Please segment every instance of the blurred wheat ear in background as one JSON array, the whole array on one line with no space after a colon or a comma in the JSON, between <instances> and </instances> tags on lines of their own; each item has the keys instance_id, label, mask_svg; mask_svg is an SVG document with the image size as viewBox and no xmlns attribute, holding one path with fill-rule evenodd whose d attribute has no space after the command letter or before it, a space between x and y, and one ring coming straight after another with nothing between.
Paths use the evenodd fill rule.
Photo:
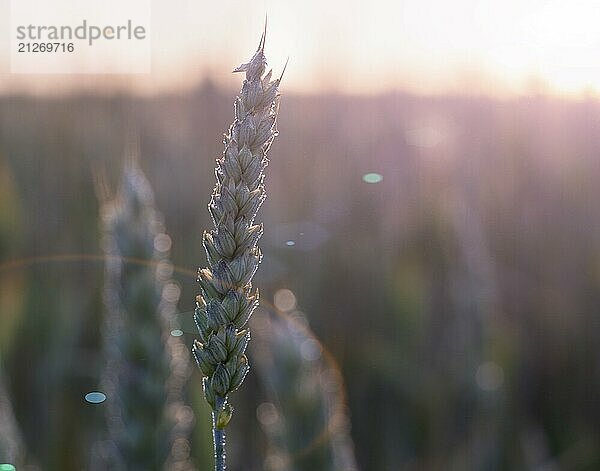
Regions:
<instances>
[{"instance_id":1,"label":"blurred wheat ear in background","mask_svg":"<svg viewBox=\"0 0 600 471\"><path fill-rule=\"evenodd\" d=\"M0 340L0 464L12 465L18 468L24 466L25 454L25 448L10 398L8 379L4 366L4 345ZM18 237L17 231L7 223L10 217L14 217L18 207L11 196L11 182L6 164L3 156L0 152L0 257L4 258ZM0 298L0 338L13 330L4 321L6 317L5 306ZM0 282L6 281L0 277Z\"/></svg>"},{"instance_id":2,"label":"blurred wheat ear in background","mask_svg":"<svg viewBox=\"0 0 600 471\"><path fill-rule=\"evenodd\" d=\"M270 401L258 406L257 417L268 439L268 451L263 468L268 471L356 471L358 467L355 461L343 384L339 369L308 328L305 316L300 311L289 314L280 312L276 317L264 309L260 309L253 318L252 326L256 339L253 350L259 373Z\"/></svg>"},{"instance_id":3,"label":"blurred wheat ear in background","mask_svg":"<svg viewBox=\"0 0 600 471\"><path fill-rule=\"evenodd\" d=\"M102 215L104 252L106 256L105 285L106 320L104 328L104 348L107 361L101 387L107 396L106 413L108 440L96 448L92 460L96 469L149 470L153 469L192 470L188 438L194 419L192 409L184 403L184 388L190 373L189 352L179 338L171 335L170 331L178 329L175 317L180 288L170 279L173 269L168 257L171 241L164 228L161 217L154 207L153 193L138 164L136 146L129 148L120 190L115 200L103 204Z\"/></svg>"},{"instance_id":4,"label":"blurred wheat ear in background","mask_svg":"<svg viewBox=\"0 0 600 471\"><path fill-rule=\"evenodd\" d=\"M23 463L25 452L18 426L13 412L5 382L5 378L2 367L2 362L0 356L0 465L5 464L12 464L18 469Z\"/></svg>"},{"instance_id":5,"label":"blurred wheat ear in background","mask_svg":"<svg viewBox=\"0 0 600 471\"><path fill-rule=\"evenodd\" d=\"M244 328L258 303L258 291L252 291L252 279L262 258L257 243L263 231L263 226L253 223L266 194L263 184L264 170L268 162L266 154L275 136L279 86L281 78L271 81L272 71L263 76L267 65L264 53L266 26L256 52L250 61L237 68L233 72L244 72L246 77L240 95L235 101L235 119L225 137L225 149L222 157L218 159L215 173L217 180L209 207L215 229L204 233L203 242L209 266L199 271L198 281L201 285L201 295L197 297L195 317L200 339L194 342L193 353L204 376L203 382L204 394L213 411L213 430L215 450L215 467L217 471L225 469L225 428L234 410L228 401L228 395L240 386L249 369L248 361L245 352L250 336L249 330Z\"/></svg>"}]
</instances>

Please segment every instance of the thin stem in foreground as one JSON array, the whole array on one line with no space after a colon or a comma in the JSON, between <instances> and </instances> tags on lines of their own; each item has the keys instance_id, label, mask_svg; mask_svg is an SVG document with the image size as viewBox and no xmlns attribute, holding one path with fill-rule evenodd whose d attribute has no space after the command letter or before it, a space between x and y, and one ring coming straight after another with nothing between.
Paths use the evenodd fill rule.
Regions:
<instances>
[{"instance_id":1,"label":"thin stem in foreground","mask_svg":"<svg viewBox=\"0 0 600 471\"><path fill-rule=\"evenodd\" d=\"M215 409L212 413L213 423L214 456L215 458L215 471L224 471L226 468L226 456L225 447L226 437L224 428L220 428L218 422L218 411L222 409L225 401L225 399L220 397L215 397Z\"/></svg>"}]
</instances>

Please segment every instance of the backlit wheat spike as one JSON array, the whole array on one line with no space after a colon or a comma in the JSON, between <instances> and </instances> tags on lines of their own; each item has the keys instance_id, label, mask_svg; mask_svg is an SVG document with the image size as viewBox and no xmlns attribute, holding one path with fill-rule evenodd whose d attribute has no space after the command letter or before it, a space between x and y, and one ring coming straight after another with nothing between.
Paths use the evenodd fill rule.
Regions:
<instances>
[{"instance_id":1,"label":"backlit wheat spike","mask_svg":"<svg viewBox=\"0 0 600 471\"><path fill-rule=\"evenodd\" d=\"M215 466L218 471L225 469L225 435L223 430L231 418L233 410L228 401L228 395L240 386L250 367L245 352L250 337L247 322L258 303L258 291L252 289L252 280L262 256L257 243L263 232L262 224L255 223L255 217L265 197L264 170L268 162L266 155L277 132L276 124L279 96L277 91L282 77L272 80L272 70L265 74L266 62L264 53L265 37L263 32L258 49L250 61L236 68L233 72L245 72L245 78L241 91L234 104L235 118L224 138L225 149L216 166L216 184L208 207L215 229L204 233L203 242L209 266L199 270L198 280L201 286L201 293L197 298L195 318L200 338L194 342L193 353L204 376L203 381L204 394L213 411L213 423L215 446Z\"/></svg>"}]
</instances>

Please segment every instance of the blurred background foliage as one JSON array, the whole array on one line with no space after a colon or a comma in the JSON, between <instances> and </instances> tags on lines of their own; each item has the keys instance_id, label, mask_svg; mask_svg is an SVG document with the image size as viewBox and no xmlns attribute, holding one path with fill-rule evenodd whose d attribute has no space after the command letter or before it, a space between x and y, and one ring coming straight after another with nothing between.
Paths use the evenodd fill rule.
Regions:
<instances>
[{"instance_id":1,"label":"blurred background foliage","mask_svg":"<svg viewBox=\"0 0 600 471\"><path fill-rule=\"evenodd\" d=\"M542 96L506 99L451 95L433 97L391 93L373 96L284 94L279 122L280 138L274 143L267 172L268 197L259 217L265 222L264 261L255 279L264 303L253 324L256 330L251 349L253 372L235 397L236 413L228 436L230 469L463 470L537 469L592 470L600 468L600 345L600 219L597 182L600 178L600 104L592 99L566 101ZM141 166L149 180L172 242L171 256L181 293L178 310L186 345L195 336L191 313L198 288L190 272L206 262L200 241L203 230L210 225L206 208L214 182L214 159L222 153L221 136L231 120L233 92L206 81L188 92L144 98L125 95L77 95L49 98L8 95L0 98L0 377L15 418L13 432L26 450L29 469L84 470L102 423L102 406L85 403L84 394L98 389L105 362L102 351L104 264L79 254L101 254L98 200L94 191L94 178L102 168L112 189L120 182L123 151L132 122L140 131ZM210 469L212 457L208 410L200 390L200 375L195 370L188 385L197 425L191 438L192 456L198 469ZM319 453L302 455L323 464L305 464L295 453L322 432L332 411L340 411L340 440L330 433ZM329 369L347 394L327 396ZM336 466L331 460L341 445L351 458ZM307 338L286 337L299 321ZM304 386L313 403L305 405L296 396Z\"/></svg>"}]
</instances>

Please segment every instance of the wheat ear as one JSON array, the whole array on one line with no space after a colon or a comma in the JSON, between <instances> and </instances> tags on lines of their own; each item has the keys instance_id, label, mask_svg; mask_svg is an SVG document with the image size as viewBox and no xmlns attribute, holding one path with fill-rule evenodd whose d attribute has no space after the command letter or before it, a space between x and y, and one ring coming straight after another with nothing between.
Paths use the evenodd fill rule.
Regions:
<instances>
[{"instance_id":1,"label":"wheat ear","mask_svg":"<svg viewBox=\"0 0 600 471\"><path fill-rule=\"evenodd\" d=\"M251 335L245 326L258 303L258 290L253 291L252 280L262 256L257 243L263 232L263 224L255 224L254 220L265 197L264 170L268 163L266 155L277 132L276 123L279 98L278 89L281 77L272 81L272 70L265 75L266 61L264 53L265 33L263 33L257 51L249 62L241 65L233 71L246 73L240 95L235 100L235 118L224 138L225 149L221 158L217 159L215 173L217 181L208 207L214 226L213 230L204 233L203 242L209 266L199 270L198 279L202 292L197 298L195 317L200 339L195 341L192 351L203 374L203 386L205 398L212 408L215 452L215 470L225 470L225 428L231 417L233 410L227 396L241 385L249 369L248 360L244 353Z\"/></svg>"},{"instance_id":2,"label":"wheat ear","mask_svg":"<svg viewBox=\"0 0 600 471\"><path fill-rule=\"evenodd\" d=\"M178 289L170 278L167 239L161 215L155 208L153 192L137 162L137 146L130 149L118 197L112 202L105 202L103 209L104 248L106 255L105 301L108 309L104 333L104 339L107 364L102 383L107 395L107 414L110 436L114 445L106 469L147 470L151 469L192 470L193 466L187 452L187 440L192 424L191 409L183 404L184 385L189 375L189 356L181 341L168 333L177 325L175 317ZM128 263L128 258L148 264Z\"/></svg>"}]
</instances>

